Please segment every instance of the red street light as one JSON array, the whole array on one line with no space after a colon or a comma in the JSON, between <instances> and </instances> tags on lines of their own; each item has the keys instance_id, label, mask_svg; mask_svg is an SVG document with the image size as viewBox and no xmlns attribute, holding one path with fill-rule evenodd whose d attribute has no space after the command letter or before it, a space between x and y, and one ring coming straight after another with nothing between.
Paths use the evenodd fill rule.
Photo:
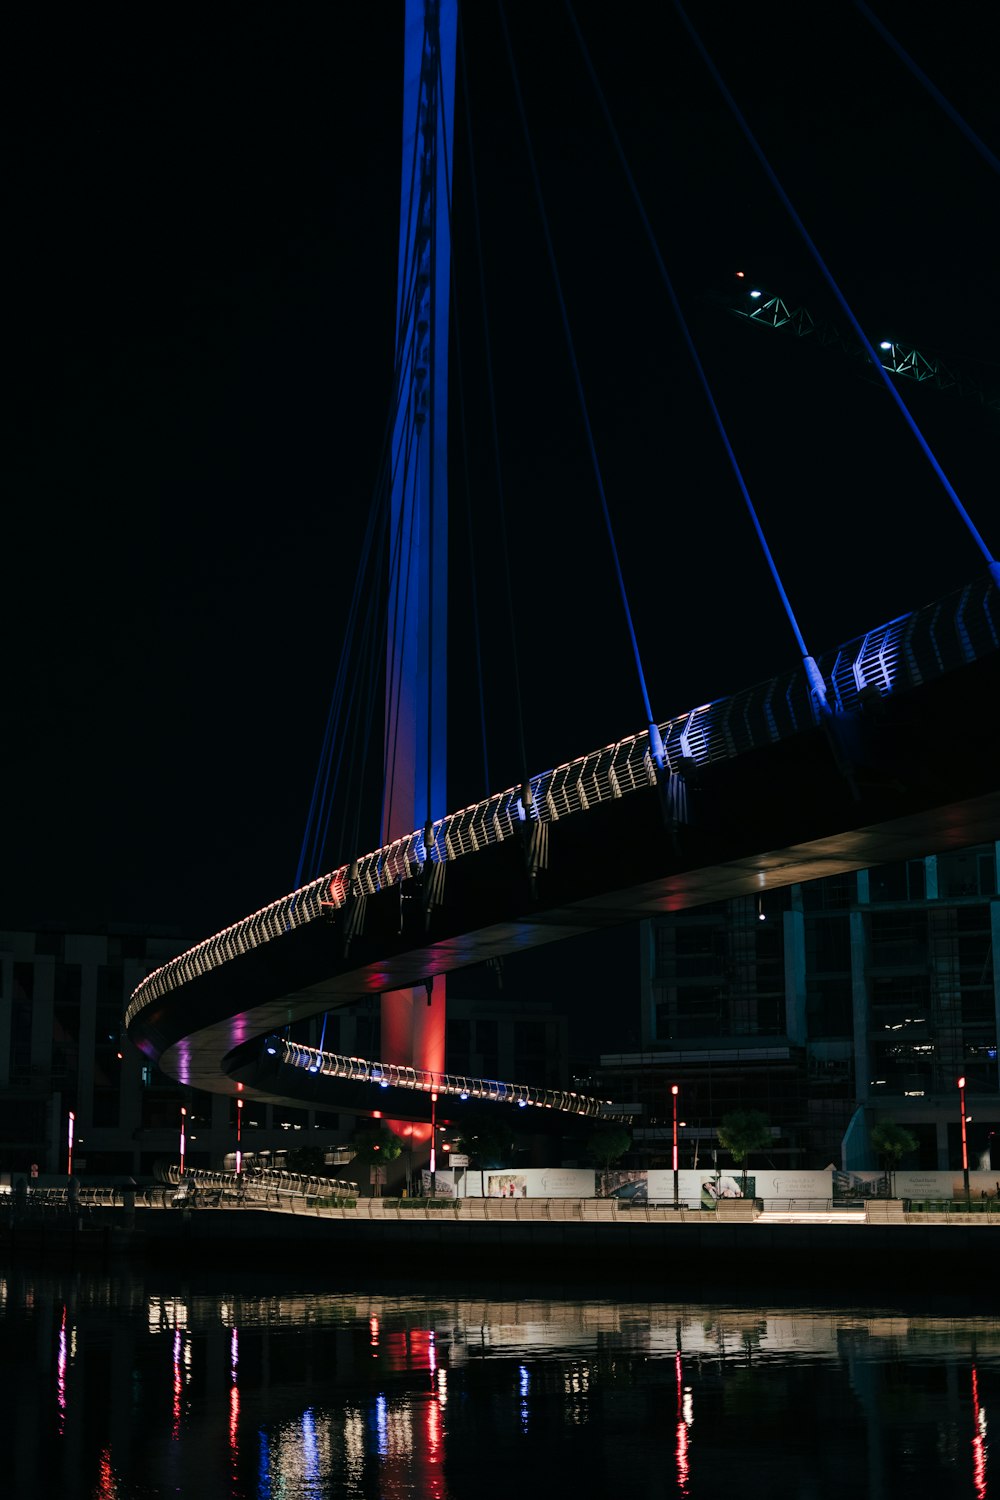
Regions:
<instances>
[{"instance_id":1,"label":"red street light","mask_svg":"<svg viewBox=\"0 0 1000 1500\"><path fill-rule=\"evenodd\" d=\"M970 1200L970 1186L968 1156L967 1129L965 1098L966 1079L963 1074L957 1081L960 1094L961 1134L963 1182L967 1205Z\"/></svg>"},{"instance_id":2,"label":"red street light","mask_svg":"<svg viewBox=\"0 0 1000 1500\"><path fill-rule=\"evenodd\" d=\"M672 1156L673 1178L673 1191L674 1209L677 1210L679 1206L678 1139L677 1098L679 1089L677 1084L671 1086L673 1113L673 1137Z\"/></svg>"}]
</instances>

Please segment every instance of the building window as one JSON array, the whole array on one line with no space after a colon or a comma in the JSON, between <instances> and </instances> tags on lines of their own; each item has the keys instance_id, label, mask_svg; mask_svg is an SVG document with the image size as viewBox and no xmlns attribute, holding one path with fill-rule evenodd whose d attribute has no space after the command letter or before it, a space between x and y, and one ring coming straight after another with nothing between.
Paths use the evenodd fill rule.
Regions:
<instances>
[{"instance_id":1,"label":"building window","mask_svg":"<svg viewBox=\"0 0 1000 1500\"><path fill-rule=\"evenodd\" d=\"M929 959L927 914L926 909L874 911L868 916L870 943L870 960L872 968L926 968Z\"/></svg>"},{"instance_id":2,"label":"building window","mask_svg":"<svg viewBox=\"0 0 1000 1500\"><path fill-rule=\"evenodd\" d=\"M831 876L815 881L805 883L801 886L803 911L840 911L848 909L856 902L857 884L857 876L850 872L841 875Z\"/></svg>"},{"instance_id":3,"label":"building window","mask_svg":"<svg viewBox=\"0 0 1000 1500\"><path fill-rule=\"evenodd\" d=\"M951 852L938 856L938 893L940 899L954 899L976 896L993 896L996 892L996 861L992 846L978 846L968 849Z\"/></svg>"},{"instance_id":4,"label":"building window","mask_svg":"<svg viewBox=\"0 0 1000 1500\"><path fill-rule=\"evenodd\" d=\"M921 858L876 867L869 872L869 898L871 902L901 902L909 900L924 900L926 892L925 865Z\"/></svg>"},{"instance_id":5,"label":"building window","mask_svg":"<svg viewBox=\"0 0 1000 1500\"><path fill-rule=\"evenodd\" d=\"M834 976L825 978L813 977L807 981L806 999L809 1035L816 1038L851 1037L853 1026L852 989L850 976Z\"/></svg>"}]
</instances>

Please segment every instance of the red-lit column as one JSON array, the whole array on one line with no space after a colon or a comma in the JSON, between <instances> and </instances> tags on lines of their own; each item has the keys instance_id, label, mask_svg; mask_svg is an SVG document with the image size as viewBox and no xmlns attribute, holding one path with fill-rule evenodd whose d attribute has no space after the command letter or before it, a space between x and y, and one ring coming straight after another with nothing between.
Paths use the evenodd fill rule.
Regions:
<instances>
[{"instance_id":1,"label":"red-lit column","mask_svg":"<svg viewBox=\"0 0 1000 1500\"><path fill-rule=\"evenodd\" d=\"M187 1112L186 1107L182 1106L180 1110L179 1163L180 1161L180 1175L184 1176L185 1166L186 1134L186 1120Z\"/></svg>"},{"instance_id":2,"label":"red-lit column","mask_svg":"<svg viewBox=\"0 0 1000 1500\"><path fill-rule=\"evenodd\" d=\"M967 1208L970 1202L970 1184L968 1158L967 1127L965 1097L966 1078L963 1074L957 1081L960 1095L961 1129L961 1139L963 1182Z\"/></svg>"},{"instance_id":3,"label":"red-lit column","mask_svg":"<svg viewBox=\"0 0 1000 1500\"><path fill-rule=\"evenodd\" d=\"M679 1173L678 1140L677 1098L679 1090L676 1084L671 1087L673 1111L673 1134L672 1157L673 1181L673 1198L675 1212L679 1207Z\"/></svg>"},{"instance_id":4,"label":"red-lit column","mask_svg":"<svg viewBox=\"0 0 1000 1500\"><path fill-rule=\"evenodd\" d=\"M403 55L402 175L397 293L396 349L411 351L396 407L392 445L394 458L391 503L384 740L386 781L382 825L382 844L428 829L448 811L446 763L448 644L448 382L451 239L450 222L458 0L406 0ZM439 975L425 986L382 994L380 1059L437 1074L445 1070L445 978ZM388 1121L396 1134L420 1143L427 1139L427 1125ZM403 909L408 922L423 924L420 893L412 886L413 900ZM425 835L424 857L428 862L443 855Z\"/></svg>"}]
</instances>

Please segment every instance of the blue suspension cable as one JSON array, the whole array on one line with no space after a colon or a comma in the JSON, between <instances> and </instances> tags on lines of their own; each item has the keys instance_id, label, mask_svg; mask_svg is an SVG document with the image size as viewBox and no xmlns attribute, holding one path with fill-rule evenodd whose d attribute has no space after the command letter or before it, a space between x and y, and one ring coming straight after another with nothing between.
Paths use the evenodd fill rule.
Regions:
<instances>
[{"instance_id":1,"label":"blue suspension cable","mask_svg":"<svg viewBox=\"0 0 1000 1500\"><path fill-rule=\"evenodd\" d=\"M469 164L469 176L475 237L482 318L487 387L498 501L500 548L504 569L505 593L510 637L515 709L522 777L527 780L528 770L520 680L519 660L506 517L506 507L498 431L490 322L488 313L475 155L472 132L471 97L468 82L463 29L459 26L459 55L465 104L464 114Z\"/></svg>"},{"instance_id":2,"label":"blue suspension cable","mask_svg":"<svg viewBox=\"0 0 1000 1500\"><path fill-rule=\"evenodd\" d=\"M571 0L566 0L566 7L610 133L675 315L746 506L780 599L798 646L815 703L820 712L829 711L825 684L816 662L809 652L750 495L710 385L656 238L573 10Z\"/></svg>"},{"instance_id":3,"label":"blue suspension cable","mask_svg":"<svg viewBox=\"0 0 1000 1500\"><path fill-rule=\"evenodd\" d=\"M376 528L380 529L399 455L389 454L391 468L386 475L386 463L394 426L394 414L398 406L398 394L412 358L412 345L408 348L397 345L393 381L394 396L382 438L382 457L379 464L381 478L370 507L351 599L347 612L344 638L328 714L295 877L295 889L300 888L306 870L313 879L319 874L343 757L341 751L334 760L334 741L343 739L339 732L343 716L348 671L363 597L369 611L378 607L380 588L367 586L372 570L371 559ZM412 306L414 287L411 283L406 311Z\"/></svg>"},{"instance_id":4,"label":"blue suspension cable","mask_svg":"<svg viewBox=\"0 0 1000 1500\"><path fill-rule=\"evenodd\" d=\"M666 765L665 754L659 728L653 717L645 676L626 589L578 363L541 190L540 183L511 46L503 3L498 6L512 77L516 102L521 123L546 245L556 289L557 298L593 470L598 490L617 580L633 652L650 739L650 748L657 766L662 769Z\"/></svg>"},{"instance_id":5,"label":"blue suspension cable","mask_svg":"<svg viewBox=\"0 0 1000 1500\"><path fill-rule=\"evenodd\" d=\"M839 286L814 243L772 167L692 24L679 0L674 0L675 8L717 86L722 94L753 151L866 352L874 368L906 422L974 541L986 560L992 579L1000 588L1000 567L963 504L881 362L875 349L865 334Z\"/></svg>"},{"instance_id":6,"label":"blue suspension cable","mask_svg":"<svg viewBox=\"0 0 1000 1500\"><path fill-rule=\"evenodd\" d=\"M329 793L332 747L342 708L350 653L348 648L356 630L357 617L368 569L368 563L379 510L374 504L370 509L351 601L348 610L345 637L326 722L318 769L314 783L295 879L295 889L300 888L305 868L311 867L310 879L317 874L316 865L321 849L319 830Z\"/></svg>"},{"instance_id":7,"label":"blue suspension cable","mask_svg":"<svg viewBox=\"0 0 1000 1500\"><path fill-rule=\"evenodd\" d=\"M301 886L305 869L311 870L310 879L317 875L329 825L332 801L335 796L342 756L338 756L334 770L333 744L341 720L348 668L362 596L366 596L368 609L376 607L379 588L367 589L373 538L391 487L397 458L390 450L400 390L412 357L412 346L404 348L397 328L397 343L394 354L393 394L382 440L382 454L378 467L381 477L370 508L352 595L348 610L340 661L329 708L295 876L295 889ZM407 327L415 293L415 279L408 259L404 268L409 288L401 328ZM390 467L387 493L385 487L387 461Z\"/></svg>"},{"instance_id":8,"label":"blue suspension cable","mask_svg":"<svg viewBox=\"0 0 1000 1500\"><path fill-rule=\"evenodd\" d=\"M370 508L351 600L348 608L344 639L328 715L295 878L295 889L300 888L305 870L310 870L310 878L316 878L327 837L333 801L339 779L342 751L334 758L333 745L343 716L347 677L362 598L366 598L369 611L376 607L380 592L377 588L367 588L374 537L386 504L386 482L390 493L398 455L392 455L392 467L386 481L385 454L390 445L393 426L392 414L398 405L398 395L412 352L398 346L396 352L393 387L396 394L383 435L383 457L379 466L383 479Z\"/></svg>"},{"instance_id":9,"label":"blue suspension cable","mask_svg":"<svg viewBox=\"0 0 1000 1500\"><path fill-rule=\"evenodd\" d=\"M921 69L863 0L854 0L855 6L923 86L935 101L995 172L1000 173L1000 159L972 129L965 119Z\"/></svg>"},{"instance_id":10,"label":"blue suspension cable","mask_svg":"<svg viewBox=\"0 0 1000 1500\"><path fill-rule=\"evenodd\" d=\"M480 718L484 777L484 797L489 797L491 788L488 758L488 740L486 722L479 605L472 513L468 434L464 393L464 377L462 357L462 342L456 279L452 266L451 279L452 300L455 328L455 351L458 379L457 384L465 499L465 513L469 559L469 572L473 625L473 633ZM451 196L449 191L448 200L449 233L451 232L452 214ZM447 184L450 175L446 169L445 178Z\"/></svg>"},{"instance_id":11,"label":"blue suspension cable","mask_svg":"<svg viewBox=\"0 0 1000 1500\"><path fill-rule=\"evenodd\" d=\"M391 795L387 800L387 788L391 785L389 771L391 765L394 769L398 745L400 696L402 691L402 679L387 684L387 702L392 703L393 743L384 745L382 800L382 808L380 822L382 843L388 842L392 811ZM415 525L415 505L411 504L409 508L410 530L406 545L406 567L402 591L402 607L400 611L400 577L397 569L394 599L392 659L395 663L395 642L400 613L405 622L412 568ZM400 569L402 568L402 521L405 510L401 505L399 519L399 533L397 547ZM413 469L413 482L416 486L416 463ZM411 432L408 436L408 445L412 434L412 423ZM419 447L419 434L415 439Z\"/></svg>"}]
</instances>

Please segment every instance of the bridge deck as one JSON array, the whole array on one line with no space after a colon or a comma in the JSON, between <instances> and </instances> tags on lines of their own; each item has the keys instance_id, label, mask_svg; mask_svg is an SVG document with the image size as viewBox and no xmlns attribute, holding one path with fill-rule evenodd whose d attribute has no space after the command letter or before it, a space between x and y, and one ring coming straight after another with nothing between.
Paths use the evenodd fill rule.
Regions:
<instances>
[{"instance_id":1,"label":"bridge deck","mask_svg":"<svg viewBox=\"0 0 1000 1500\"><path fill-rule=\"evenodd\" d=\"M200 1087L231 1093L238 1049L255 1037L368 994L418 985L428 976L598 928L791 883L989 840L1000 834L1000 793L994 707L1000 700L1000 598L987 578L826 655L819 663L840 710L831 724L811 712L803 673L793 673L676 719L661 728L672 775L658 780L644 734L533 779L527 809L517 788L436 824L429 865L421 833L342 868L194 948L145 980L132 997L126 1019L131 1039L169 1074Z\"/></svg>"}]
</instances>

